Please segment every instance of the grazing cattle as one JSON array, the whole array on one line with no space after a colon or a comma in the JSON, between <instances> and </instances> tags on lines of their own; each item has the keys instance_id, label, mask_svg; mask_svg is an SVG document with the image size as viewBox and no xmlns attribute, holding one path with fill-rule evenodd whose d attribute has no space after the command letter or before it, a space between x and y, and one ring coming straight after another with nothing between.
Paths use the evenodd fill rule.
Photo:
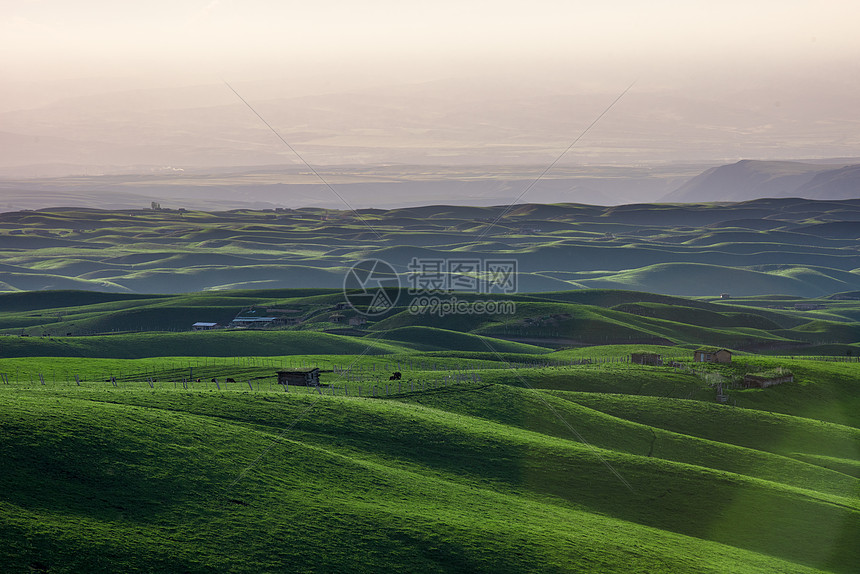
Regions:
<instances>
[{"instance_id":1,"label":"grazing cattle","mask_svg":"<svg viewBox=\"0 0 860 574\"><path fill-rule=\"evenodd\" d=\"M397 380L401 380L402 375L401 372L395 372L391 375L389 379L390 381Z\"/></svg>"},{"instance_id":2,"label":"grazing cattle","mask_svg":"<svg viewBox=\"0 0 860 574\"><path fill-rule=\"evenodd\" d=\"M225 383L235 383L236 381L232 378L226 378Z\"/></svg>"},{"instance_id":3,"label":"grazing cattle","mask_svg":"<svg viewBox=\"0 0 860 574\"><path fill-rule=\"evenodd\" d=\"M217 379L218 378L213 378L212 377L211 382L216 383L218 382Z\"/></svg>"},{"instance_id":4,"label":"grazing cattle","mask_svg":"<svg viewBox=\"0 0 860 574\"><path fill-rule=\"evenodd\" d=\"M196 381L197 382L199 383L202 382L201 378L197 378Z\"/></svg>"}]
</instances>

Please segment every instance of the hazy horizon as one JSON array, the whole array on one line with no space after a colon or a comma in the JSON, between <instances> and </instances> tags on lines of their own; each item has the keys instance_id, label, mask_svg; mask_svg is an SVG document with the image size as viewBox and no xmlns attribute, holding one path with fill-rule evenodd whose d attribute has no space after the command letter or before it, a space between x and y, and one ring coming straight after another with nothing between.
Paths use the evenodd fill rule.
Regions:
<instances>
[{"instance_id":1,"label":"hazy horizon","mask_svg":"<svg viewBox=\"0 0 860 574\"><path fill-rule=\"evenodd\" d=\"M380 0L355 4L329 1L311 5L273 2L192 1L133 5L91 0L71 4L50 0L33 0L6 7L0 17L0 41L5 83L0 99L0 174L27 177L165 170L222 170L234 166L304 165L226 85L226 81L313 167L414 165L439 166L537 166L522 178L535 177L576 142L558 163L557 169L591 166L717 165L744 159L810 160L860 156L860 113L855 104L860 87L860 40L851 28L860 17L860 5L849 1L725 3L547 2L528 5L511 2L440 2L429 5L406 5ZM607 111L608 107L633 83L633 87Z\"/></svg>"}]
</instances>

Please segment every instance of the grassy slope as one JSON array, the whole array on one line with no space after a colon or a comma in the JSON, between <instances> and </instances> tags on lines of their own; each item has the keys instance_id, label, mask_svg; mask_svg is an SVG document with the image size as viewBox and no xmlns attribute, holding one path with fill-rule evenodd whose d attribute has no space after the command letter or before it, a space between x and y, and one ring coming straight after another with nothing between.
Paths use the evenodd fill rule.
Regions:
<instances>
[{"instance_id":1,"label":"grassy slope","mask_svg":"<svg viewBox=\"0 0 860 574\"><path fill-rule=\"evenodd\" d=\"M626 304L613 307L613 310L644 316L706 327L744 327L768 330L780 329L781 325L761 315L750 312L745 313L707 310L681 305L670 305L655 303L643 302L632 304Z\"/></svg>"},{"instance_id":2,"label":"grassy slope","mask_svg":"<svg viewBox=\"0 0 860 574\"><path fill-rule=\"evenodd\" d=\"M6 391L2 395L3 454L13 472L2 474L2 538L13 542L0 550L0 561L9 569L24 570L28 564L49 564L51 572L124 571L253 572L289 569L303 571L416 571L555 572L593 570L627 572L805 571L800 562L847 572L856 561L856 524L838 496L703 467L606 449L601 453L635 488L629 492L585 446L573 441L472 416L388 401L239 394L229 398L213 393L107 393L61 396ZM629 443L632 425L597 416ZM507 418L502 408L495 407L496 419Z\"/></svg>"},{"instance_id":3,"label":"grassy slope","mask_svg":"<svg viewBox=\"0 0 860 574\"><path fill-rule=\"evenodd\" d=\"M74 307L97 304L115 301L146 301L166 297L161 295L121 294L104 293L91 291L53 291L49 293L42 291L32 291L0 294L0 303L5 312L22 311L30 311L36 309L70 307Z\"/></svg>"},{"instance_id":4,"label":"grassy slope","mask_svg":"<svg viewBox=\"0 0 860 574\"><path fill-rule=\"evenodd\" d=\"M734 346L764 342L780 343L789 341L794 331L780 328L776 323L752 313L740 315L728 310L722 321L706 321L707 317L691 311L686 314L680 309L675 315L692 323L732 324L736 326L704 326L655 317L646 316L590 305L557 302L517 301L515 313L507 315L488 315L477 317L469 315L450 315L441 317L430 314L413 314L406 311L397 313L375 324L372 330L384 330L418 326L470 332L489 336L518 338L558 339L569 345L570 341L600 345L615 341L633 341L642 340L700 344L705 343ZM824 336L821 332L808 332L807 337ZM763 329L768 327L778 329L779 335Z\"/></svg>"},{"instance_id":5,"label":"grassy slope","mask_svg":"<svg viewBox=\"0 0 860 574\"><path fill-rule=\"evenodd\" d=\"M843 460L857 460L860 456L860 429L807 418L750 409L727 408L721 405L661 397L654 397L557 391L550 391L554 396L626 420L687 435L788 457L820 456ZM792 477L781 477L784 481Z\"/></svg>"},{"instance_id":6,"label":"grassy slope","mask_svg":"<svg viewBox=\"0 0 860 574\"><path fill-rule=\"evenodd\" d=\"M357 354L365 352L372 354L396 352L406 350L393 344L370 339L346 337L316 332L278 331L260 331L251 333L239 331L213 331L209 332L163 333L140 333L105 336L48 338L20 337L0 337L0 354L4 357L21 357L32 356L130 358L185 355L226 357L245 356L275 356L289 354Z\"/></svg>"},{"instance_id":7,"label":"grassy slope","mask_svg":"<svg viewBox=\"0 0 860 574\"><path fill-rule=\"evenodd\" d=\"M859 494L857 481L843 474L802 462L795 462L777 454L728 442L718 428L710 428L712 437L709 441L688 433L659 430L648 425L628 421L585 406L589 397L598 394L563 391L533 391L512 387L473 384L467 393L448 389L416 395L405 400L447 411L476 416L562 438L583 439L595 447L644 456L649 456L742 474L797 487L823 491L849 497ZM860 430L824 424L815 425L810 421L793 417L782 417L804 430L815 426L818 439L828 436L835 438L837 444L825 445L811 440L818 448L806 448L810 456L825 456L839 454L847 458L858 458L857 441L860 437ZM652 407L655 418L673 414L661 408L664 403L650 396L642 402ZM754 430L755 411L739 411L749 418L736 421L737 429ZM691 412L707 415L709 404L695 401L676 401L686 405ZM575 422L575 434L563 421ZM629 401L635 403L638 397L624 395ZM583 395L587 398L580 404L575 401ZM848 449L853 444L855 448L853 452Z\"/></svg>"},{"instance_id":8,"label":"grassy slope","mask_svg":"<svg viewBox=\"0 0 860 574\"><path fill-rule=\"evenodd\" d=\"M415 327L428 327L509 339L556 348L571 344L644 343L710 344L739 348L792 347L827 344L851 344L857 340L856 305L853 301L827 301L827 310L802 312L754 307L771 302L747 300L721 304L628 291L586 290L581 291L510 296L516 305L515 313L491 315L453 315L413 314L400 307L393 314L366 327L375 332L390 330L403 335L405 343L422 345L439 343L420 336L429 332ZM344 297L340 292L327 290L264 290L260 291L234 291L164 296L135 296L78 292L53 292L18 294L0 294L0 329L8 334L50 335L57 336L152 330L184 331L195 321L226 322L248 306L291 308L305 322L296 329L333 327L327 316ZM407 305L409 298L404 294L402 303ZM462 300L479 296L461 295ZM794 301L780 302L791 306Z\"/></svg>"},{"instance_id":9,"label":"grassy slope","mask_svg":"<svg viewBox=\"0 0 860 574\"><path fill-rule=\"evenodd\" d=\"M510 369L486 370L482 372L482 380L493 383L538 389L551 389L603 393L616 393L655 396L665 396L689 398L704 398L714 393L704 390L702 381L693 375L685 373L675 373L670 369L660 369L646 368L635 365L613 364L602 365L578 366L564 368Z\"/></svg>"},{"instance_id":10,"label":"grassy slope","mask_svg":"<svg viewBox=\"0 0 860 574\"><path fill-rule=\"evenodd\" d=\"M418 350L424 351L453 350L466 352L473 351L483 352L488 350L488 346L500 353L545 353L551 350L538 346L500 340L461 332L422 326L394 328L380 334L381 340L404 346L408 345Z\"/></svg>"},{"instance_id":11,"label":"grassy slope","mask_svg":"<svg viewBox=\"0 0 860 574\"><path fill-rule=\"evenodd\" d=\"M419 353L386 341L370 347L385 372L398 360L435 361L457 367L472 357L482 360L481 382L401 396L397 402L295 394L185 391L41 386L0 386L0 456L11 463L0 479L0 537L12 543L0 552L0 570L19 570L49 563L52 571L207 571L349 570L454 571L550 571L803 571L803 565L849 573L860 560L855 542L860 536L857 365L738 355L731 366L714 368L726 375L784 365L795 373L797 382L763 390L729 390L740 409L712 404L714 390L693 374L613 362L558 368L486 368L496 358L476 335L408 325L391 331L411 347L442 348L474 345L474 350ZM51 339L0 337L0 356L240 356L364 352L369 340L302 331L147 334ZM730 336L760 336L771 316L757 315L696 301L681 310L660 299L643 306L649 317L599 307L523 300L513 321L526 316L550 319L549 328L575 330L599 334L623 327L692 343L728 341ZM615 346L542 353L539 347L491 340L505 360L522 363L624 356L639 349L688 358L689 350L677 347ZM773 332L795 337L837 336L856 341L855 325L818 320ZM256 293L181 297L181 309L230 305ZM2 360L3 368L39 363L40 372L64 365L63 359ZM581 296L630 305L625 292L585 292ZM131 301L121 298L100 301L101 311L122 311ZM237 484L220 493L259 453L266 456ZM340 298L332 293L313 296L314 304L329 306ZM73 359L102 373L109 360ZM271 375L270 365L242 371L242 376ZM180 302L145 301L150 310ZM265 295L273 303L286 294L273 290ZM608 463L633 489L629 490L602 462ZM276 303L291 307L298 300L285 296ZM239 367L220 367L230 377ZM291 534L303 543L282 543Z\"/></svg>"},{"instance_id":12,"label":"grassy slope","mask_svg":"<svg viewBox=\"0 0 860 574\"><path fill-rule=\"evenodd\" d=\"M814 272L797 266L790 271L772 273L701 263L677 262L656 264L592 279L585 279L577 281L588 287L617 288L652 291L675 295L729 292L740 295L750 295L764 293L783 293L801 296L821 296L848 289L857 284L858 279L854 274L832 269L830 273Z\"/></svg>"}]
</instances>

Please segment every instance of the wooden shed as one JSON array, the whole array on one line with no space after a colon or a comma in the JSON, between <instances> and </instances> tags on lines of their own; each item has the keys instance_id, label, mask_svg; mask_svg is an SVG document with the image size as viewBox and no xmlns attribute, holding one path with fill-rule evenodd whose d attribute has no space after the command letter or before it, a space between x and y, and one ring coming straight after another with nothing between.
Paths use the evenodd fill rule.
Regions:
<instances>
[{"instance_id":1,"label":"wooden shed","mask_svg":"<svg viewBox=\"0 0 860 574\"><path fill-rule=\"evenodd\" d=\"M637 364L655 366L663 366L663 360L661 355L654 353L639 352L637 353L631 353L631 363Z\"/></svg>"},{"instance_id":2,"label":"wooden shed","mask_svg":"<svg viewBox=\"0 0 860 574\"><path fill-rule=\"evenodd\" d=\"M792 372L784 371L780 373L762 373L748 374L744 376L744 386L750 388L764 388L788 382L793 382L794 378Z\"/></svg>"},{"instance_id":3,"label":"wooden shed","mask_svg":"<svg viewBox=\"0 0 860 574\"><path fill-rule=\"evenodd\" d=\"M298 386L315 386L319 385L319 378L320 368L312 368L310 369L296 369L277 371L278 379L278 384Z\"/></svg>"},{"instance_id":4,"label":"wooden shed","mask_svg":"<svg viewBox=\"0 0 860 574\"><path fill-rule=\"evenodd\" d=\"M702 347L694 351L694 362L702 362L727 363L731 362L732 356L732 352L724 348L708 347Z\"/></svg>"}]
</instances>

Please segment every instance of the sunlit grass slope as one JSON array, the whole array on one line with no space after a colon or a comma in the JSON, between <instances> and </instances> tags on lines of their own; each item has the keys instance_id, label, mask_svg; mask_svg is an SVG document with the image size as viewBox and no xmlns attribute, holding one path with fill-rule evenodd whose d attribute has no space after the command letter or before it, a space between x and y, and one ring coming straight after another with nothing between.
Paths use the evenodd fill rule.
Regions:
<instances>
[{"instance_id":1,"label":"sunlit grass slope","mask_svg":"<svg viewBox=\"0 0 860 574\"><path fill-rule=\"evenodd\" d=\"M851 478L789 460L785 470L802 467L806 474L781 480L774 467L782 459L666 431L656 431L550 395L548 402L594 443L593 448L566 434L542 401L516 388L462 388L463 397L405 396L407 402L290 394L107 391L70 388L66 391L2 389L2 455L7 471L0 475L0 537L0 562L6 571L95 572L135 571L234 572L290 571L553 572L603 571L618 572L806 572L811 567L848 573L857 562L857 498L850 493ZM720 449L742 454L726 468L709 465L709 458L725 459Z\"/></svg>"},{"instance_id":2,"label":"sunlit grass slope","mask_svg":"<svg viewBox=\"0 0 860 574\"><path fill-rule=\"evenodd\" d=\"M161 333L136 333L104 336L47 338L19 337L0 337L0 354L4 357L19 357L32 356L130 358L185 355L225 357L260 355L276 356L281 355L370 353L375 354L396 352L406 350L390 343L366 339L352 338L317 332L279 331L258 332L251 334L239 331L213 331L209 332Z\"/></svg>"}]
</instances>

